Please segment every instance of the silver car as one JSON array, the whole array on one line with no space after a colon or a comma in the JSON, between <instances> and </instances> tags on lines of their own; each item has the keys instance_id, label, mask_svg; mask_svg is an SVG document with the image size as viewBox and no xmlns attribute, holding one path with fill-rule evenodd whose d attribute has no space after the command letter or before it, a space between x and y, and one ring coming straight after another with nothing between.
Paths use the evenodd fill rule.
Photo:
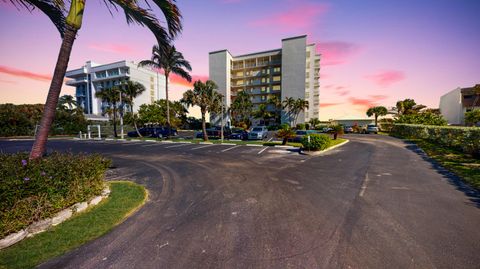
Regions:
<instances>
[{"instance_id":1,"label":"silver car","mask_svg":"<svg viewBox=\"0 0 480 269\"><path fill-rule=\"evenodd\" d=\"M251 140L256 140L260 139L261 140L265 138L267 138L268 131L266 126L256 126L255 128L254 126L248 134L248 139Z\"/></svg>"},{"instance_id":2,"label":"silver car","mask_svg":"<svg viewBox=\"0 0 480 269\"><path fill-rule=\"evenodd\" d=\"M366 133L370 134L371 133L375 133L376 135L379 131L379 128L376 126L372 124L369 124L368 126L367 124Z\"/></svg>"}]
</instances>

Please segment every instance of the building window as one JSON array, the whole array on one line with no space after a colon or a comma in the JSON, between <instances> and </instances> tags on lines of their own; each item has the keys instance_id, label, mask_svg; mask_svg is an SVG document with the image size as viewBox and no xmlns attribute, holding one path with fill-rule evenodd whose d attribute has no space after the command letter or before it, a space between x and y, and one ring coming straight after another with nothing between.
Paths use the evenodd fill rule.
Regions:
<instances>
[{"instance_id":1,"label":"building window","mask_svg":"<svg viewBox=\"0 0 480 269\"><path fill-rule=\"evenodd\" d=\"M264 95L262 95L261 98L262 101L264 101L268 98Z\"/></svg>"},{"instance_id":2,"label":"building window","mask_svg":"<svg viewBox=\"0 0 480 269\"><path fill-rule=\"evenodd\" d=\"M272 90L276 91L280 91L281 89L280 85L274 85L272 88Z\"/></svg>"},{"instance_id":3,"label":"building window","mask_svg":"<svg viewBox=\"0 0 480 269\"><path fill-rule=\"evenodd\" d=\"M281 80L281 76L274 76L273 79L274 82L277 82Z\"/></svg>"},{"instance_id":4,"label":"building window","mask_svg":"<svg viewBox=\"0 0 480 269\"><path fill-rule=\"evenodd\" d=\"M276 73L281 71L281 68L279 67L275 67L274 70L275 74Z\"/></svg>"}]
</instances>

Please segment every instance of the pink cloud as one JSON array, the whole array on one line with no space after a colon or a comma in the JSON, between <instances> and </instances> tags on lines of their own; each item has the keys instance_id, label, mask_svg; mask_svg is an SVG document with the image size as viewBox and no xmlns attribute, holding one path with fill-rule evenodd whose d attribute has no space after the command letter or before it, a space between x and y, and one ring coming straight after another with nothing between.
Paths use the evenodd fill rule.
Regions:
<instances>
[{"instance_id":1,"label":"pink cloud","mask_svg":"<svg viewBox=\"0 0 480 269\"><path fill-rule=\"evenodd\" d=\"M175 74L171 74L169 78L170 82L177 85L187 87L192 87L193 83L198 80L200 80L204 82L209 79L209 77L205 75L192 75L192 82L189 82L183 78Z\"/></svg>"},{"instance_id":2,"label":"pink cloud","mask_svg":"<svg viewBox=\"0 0 480 269\"><path fill-rule=\"evenodd\" d=\"M387 87L392 85L393 84L403 80L406 78L404 72L395 70L391 70L387 71L382 71L372 75L366 75L365 78L375 83L381 87Z\"/></svg>"},{"instance_id":3,"label":"pink cloud","mask_svg":"<svg viewBox=\"0 0 480 269\"><path fill-rule=\"evenodd\" d=\"M320 107L325 108L323 107L328 107L340 105L342 103L320 103Z\"/></svg>"},{"instance_id":4,"label":"pink cloud","mask_svg":"<svg viewBox=\"0 0 480 269\"><path fill-rule=\"evenodd\" d=\"M359 98L351 97L348 99L351 105L358 106L363 110L370 107L379 105L379 102L388 98L388 96L384 95L370 95L369 98Z\"/></svg>"},{"instance_id":5,"label":"pink cloud","mask_svg":"<svg viewBox=\"0 0 480 269\"><path fill-rule=\"evenodd\" d=\"M91 44L87 46L89 47L88 48L99 51L113 53L120 54L131 53L134 51L131 47L127 45L115 44Z\"/></svg>"},{"instance_id":6,"label":"pink cloud","mask_svg":"<svg viewBox=\"0 0 480 269\"><path fill-rule=\"evenodd\" d=\"M17 82L16 81L12 81L8 80L0 79L0 83L13 84L17 84Z\"/></svg>"},{"instance_id":7,"label":"pink cloud","mask_svg":"<svg viewBox=\"0 0 480 269\"><path fill-rule=\"evenodd\" d=\"M287 10L272 14L265 17L261 19L255 20L249 24L256 27L261 26L270 26L281 27L281 29L285 29L289 30L292 29L305 28L310 27L319 16L325 14L328 9L328 5L317 3L300 3L296 2L294 7Z\"/></svg>"},{"instance_id":8,"label":"pink cloud","mask_svg":"<svg viewBox=\"0 0 480 269\"><path fill-rule=\"evenodd\" d=\"M343 64L349 61L353 57L357 55L361 50L359 45L353 43L340 41L329 41L327 42L317 42L317 53L322 54L321 63L322 66L335 65Z\"/></svg>"},{"instance_id":9,"label":"pink cloud","mask_svg":"<svg viewBox=\"0 0 480 269\"><path fill-rule=\"evenodd\" d=\"M14 68L6 66L0 65L0 73L2 73L13 76L25 78L42 81L50 81L52 77L50 76L52 75L42 74L36 73L24 70Z\"/></svg>"}]
</instances>

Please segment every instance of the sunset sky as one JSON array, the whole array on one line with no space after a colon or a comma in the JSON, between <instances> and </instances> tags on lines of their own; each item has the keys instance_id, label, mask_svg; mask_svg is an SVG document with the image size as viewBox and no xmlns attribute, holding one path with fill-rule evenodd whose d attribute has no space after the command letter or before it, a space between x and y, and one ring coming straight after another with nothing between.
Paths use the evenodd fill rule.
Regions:
<instances>
[{"instance_id":1,"label":"sunset sky","mask_svg":"<svg viewBox=\"0 0 480 269\"><path fill-rule=\"evenodd\" d=\"M411 98L430 107L438 107L440 96L457 87L469 87L480 83L480 0L404 0L400 1L370 0L355 1L349 0L322 1L292 0L207 0L197 1L177 0L182 13L184 29L181 35L175 42L176 46L192 64L194 78L205 80L208 76L208 52L227 48L233 55L280 48L282 38L307 34L309 43L318 43L318 52L322 55L320 77L320 118L324 120L341 117L364 116L367 108L374 105L393 106L397 100ZM0 103L44 103L55 64L61 40L56 29L46 16L37 11L31 13L24 9L18 10L8 2L0 2ZM70 60L69 69L80 68L88 59L101 64L122 60L141 60L149 58L155 39L147 29L136 25L127 25L122 12L111 16L101 0L87 0L83 26L77 37ZM179 99L184 91L191 87L185 82L173 77L172 99ZM62 93L74 94L73 87L64 86Z\"/></svg>"}]
</instances>

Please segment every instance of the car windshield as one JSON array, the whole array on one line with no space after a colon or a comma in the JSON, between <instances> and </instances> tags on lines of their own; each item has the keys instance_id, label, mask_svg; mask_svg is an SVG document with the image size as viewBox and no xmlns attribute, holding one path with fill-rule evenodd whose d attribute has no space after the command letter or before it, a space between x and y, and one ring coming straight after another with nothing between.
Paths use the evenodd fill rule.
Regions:
<instances>
[{"instance_id":1,"label":"car windshield","mask_svg":"<svg viewBox=\"0 0 480 269\"><path fill-rule=\"evenodd\" d=\"M259 132L263 130L262 128L258 127L255 128L254 127L252 131L257 132Z\"/></svg>"},{"instance_id":2,"label":"car windshield","mask_svg":"<svg viewBox=\"0 0 480 269\"><path fill-rule=\"evenodd\" d=\"M368 125L369 128L377 127L375 125Z\"/></svg>"}]
</instances>

